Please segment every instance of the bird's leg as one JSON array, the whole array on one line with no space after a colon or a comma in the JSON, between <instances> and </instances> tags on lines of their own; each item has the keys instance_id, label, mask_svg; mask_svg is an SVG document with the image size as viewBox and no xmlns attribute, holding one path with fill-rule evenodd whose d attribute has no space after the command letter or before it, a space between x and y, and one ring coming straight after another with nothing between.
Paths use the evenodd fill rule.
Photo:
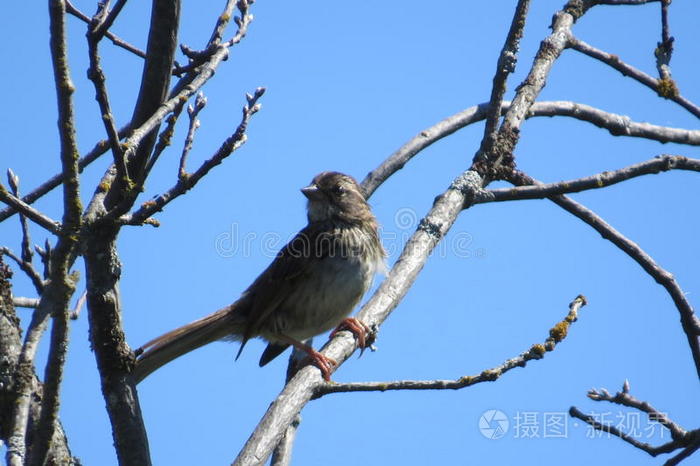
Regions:
<instances>
[{"instance_id":1,"label":"bird's leg","mask_svg":"<svg viewBox=\"0 0 700 466\"><path fill-rule=\"evenodd\" d=\"M277 337L285 342L290 344L299 350L306 353L310 362L320 370L325 381L330 381L330 377L332 370L339 364L334 360L326 356L315 350L311 346L283 334L278 334Z\"/></svg>"},{"instance_id":2,"label":"bird's leg","mask_svg":"<svg viewBox=\"0 0 700 466\"><path fill-rule=\"evenodd\" d=\"M330 335L331 340L339 331L347 330L352 333L357 340L360 351L360 355L362 355L365 349L371 346L371 342L368 340L372 339L373 332L369 326L356 318L348 317L342 321Z\"/></svg>"}]
</instances>

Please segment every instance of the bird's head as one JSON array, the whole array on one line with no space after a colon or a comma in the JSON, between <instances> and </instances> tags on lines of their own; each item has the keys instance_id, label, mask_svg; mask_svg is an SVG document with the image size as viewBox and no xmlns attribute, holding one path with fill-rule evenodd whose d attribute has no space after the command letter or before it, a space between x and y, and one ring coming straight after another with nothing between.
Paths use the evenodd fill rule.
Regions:
<instances>
[{"instance_id":1,"label":"bird's head","mask_svg":"<svg viewBox=\"0 0 700 466\"><path fill-rule=\"evenodd\" d=\"M322 172L313 179L310 185L301 189L302 193L308 198L307 210L309 222L319 222L331 220L340 220L351 223L357 223L365 221L374 222L374 218L366 201L361 188L354 178L338 172Z\"/></svg>"}]
</instances>

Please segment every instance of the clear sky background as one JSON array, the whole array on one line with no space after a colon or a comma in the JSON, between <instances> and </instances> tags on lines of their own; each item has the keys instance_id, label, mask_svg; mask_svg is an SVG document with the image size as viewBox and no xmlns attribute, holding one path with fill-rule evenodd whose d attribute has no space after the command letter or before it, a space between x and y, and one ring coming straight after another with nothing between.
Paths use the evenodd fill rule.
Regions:
<instances>
[{"instance_id":1,"label":"clear sky background","mask_svg":"<svg viewBox=\"0 0 700 466\"><path fill-rule=\"evenodd\" d=\"M660 464L617 438L592 438L588 427L566 416L567 432L556 439L545 428L545 413L564 414L572 404L630 428L636 420L619 407L587 400L586 391L595 386L617 391L627 378L636 397L647 400L687 429L699 427L698 381L677 311L668 295L638 265L584 224L545 200L477 206L464 212L433 255L410 292L381 329L376 352L352 359L333 375L337 381L455 378L488 369L546 339L550 327L566 315L568 303L581 292L590 300L564 342L542 360L510 372L496 382L455 391L336 394L307 405L294 449L294 465L406 464ZM496 63L516 1L275 2L260 0L252 8L255 18L248 35L203 90L209 99L189 162L190 170L209 157L238 124L245 93L265 85L261 111L250 124L247 144L213 171L196 188L157 216L162 227L125 227L119 239L124 326L131 347L231 303L267 265L278 248L306 222L301 188L320 170L339 170L360 179L411 137L449 115L487 100ZM260 370L257 364L264 343L255 340L235 363L236 344L216 343L183 357L151 376L138 387L155 465L229 464L282 386L287 354ZM4 111L0 113L0 171L12 167L26 192L59 170L55 98L49 55L47 2L9 2L0 21L0 51L4 59ZM574 196L636 242L673 274L696 307L700 296L698 174L681 172L650 176ZM526 120L516 154L519 167L540 180L559 181L615 169L668 152L698 157L698 149L612 136L591 125L561 117ZM471 161L484 129L477 123L423 151L376 192L370 201L383 228L390 266L432 202ZM655 124L694 129L699 121L678 106L594 60L567 50L555 65L539 100L572 100ZM73 452L88 465L117 464L84 314L73 325L60 414ZM573 29L578 37L655 76L653 51L660 38L660 7L653 3L642 7L595 7ZM671 32L676 38L671 70L683 95L699 103L698 2L676 0L670 8ZM70 61L75 85L79 145L83 153L105 136L91 84L86 80L85 24L69 17ZM130 119L141 73L142 60L104 41L102 51L112 103L119 126ZM532 1L516 73L509 79L508 99L529 69L538 46L563 0ZM224 1L183 1L181 41L196 49L205 44ZM129 2L112 30L137 46L145 47L149 2ZM141 200L146 200L173 185L186 122L183 115L174 147L161 158ZM511 424L499 440L487 439L479 430L480 415L493 408L504 412ZM87 201L111 157L105 156L84 172L82 196ZM641 441L665 443L669 434L641 417L637 426ZM0 242L19 252L19 225L15 218L0 224ZM56 219L61 216L58 190L35 204ZM15 295L33 296L33 290L18 271L15 282ZM80 10L92 15L95 2L75 1ZM33 241L42 244L46 234L35 228ZM18 310L26 326L30 311ZM698 454L685 464L700 464ZM47 343L42 344L40 374Z\"/></svg>"}]
</instances>

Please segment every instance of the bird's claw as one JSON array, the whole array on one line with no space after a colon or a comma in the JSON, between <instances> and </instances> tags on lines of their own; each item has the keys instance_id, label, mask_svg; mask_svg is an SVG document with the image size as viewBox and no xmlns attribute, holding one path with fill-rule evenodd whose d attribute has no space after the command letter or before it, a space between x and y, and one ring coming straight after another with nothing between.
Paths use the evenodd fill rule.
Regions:
<instances>
[{"instance_id":1,"label":"bird's claw","mask_svg":"<svg viewBox=\"0 0 700 466\"><path fill-rule=\"evenodd\" d=\"M356 318L349 317L345 319L338 325L336 329L331 332L330 338L333 338L338 332L346 330L352 333L356 339L360 350L360 357L366 348L371 348L375 338L375 333L368 325Z\"/></svg>"},{"instance_id":2,"label":"bird's claw","mask_svg":"<svg viewBox=\"0 0 700 466\"><path fill-rule=\"evenodd\" d=\"M319 352L314 351L312 352L307 352L308 358L311 364L318 368L321 372L323 379L328 382L330 381L330 376L333 370L338 364L335 360L324 355Z\"/></svg>"}]
</instances>

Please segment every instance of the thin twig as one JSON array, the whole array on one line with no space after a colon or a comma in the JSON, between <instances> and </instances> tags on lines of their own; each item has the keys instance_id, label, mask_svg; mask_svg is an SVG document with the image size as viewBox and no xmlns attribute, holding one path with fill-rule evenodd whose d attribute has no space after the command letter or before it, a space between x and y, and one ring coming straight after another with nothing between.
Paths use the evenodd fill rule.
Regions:
<instances>
[{"instance_id":1,"label":"thin twig","mask_svg":"<svg viewBox=\"0 0 700 466\"><path fill-rule=\"evenodd\" d=\"M196 97L194 106L189 105L187 111L189 118L189 122L188 129L180 159L178 173L178 178L182 179L188 177L189 175L186 171L186 160L193 144L195 131L199 128L200 122L197 117L200 111L206 106L207 100L203 93L199 92Z\"/></svg>"},{"instance_id":2,"label":"thin twig","mask_svg":"<svg viewBox=\"0 0 700 466\"><path fill-rule=\"evenodd\" d=\"M141 225L152 215L160 211L170 202L190 189L213 168L222 163L224 159L246 142L247 138L245 133L250 118L261 108L257 101L265 92L265 88L258 88L248 100L248 102L243 108L241 121L232 135L226 139L213 156L207 160L194 172L184 177L179 177L175 185L152 200L147 201L141 207L131 214L123 216L119 219L122 224ZM158 226L152 222L151 224Z\"/></svg>"},{"instance_id":3,"label":"thin twig","mask_svg":"<svg viewBox=\"0 0 700 466\"><path fill-rule=\"evenodd\" d=\"M668 8L672 0L661 0L661 20L662 28L661 41L657 43L657 47L654 52L656 60L656 64L660 79L668 82L672 82L671 79L670 61L672 56L674 38L670 36L668 17Z\"/></svg>"},{"instance_id":4,"label":"thin twig","mask_svg":"<svg viewBox=\"0 0 700 466\"><path fill-rule=\"evenodd\" d=\"M26 195L21 198L26 204L31 204L49 192L62 184L63 180L63 174L62 172L55 175ZM105 140L101 140L84 156L78 162L79 174L89 165L96 160L107 151L110 147L109 141ZM12 207L7 207L0 210L0 223L18 212ZM129 124L119 130L119 138L125 137L129 133L130 129Z\"/></svg>"},{"instance_id":5,"label":"thin twig","mask_svg":"<svg viewBox=\"0 0 700 466\"><path fill-rule=\"evenodd\" d=\"M686 452L696 450L696 441L700 440L700 429L693 431L687 431L671 420L666 414L659 411L647 402L638 399L631 395L629 382L625 381L621 390L613 396L605 389L597 390L593 389L588 392L587 396L591 399L599 402L604 401L632 408L645 413L650 421L659 423L670 432L672 440L664 444L655 447L647 443L640 441L610 424L605 424L599 421L592 415L585 414L575 407L571 407L569 411L570 415L585 422L595 429L618 437L654 457L660 454L672 452L680 448L684 449L679 455L668 460L665 464L670 465L676 464L682 459L686 457Z\"/></svg>"},{"instance_id":6,"label":"thin twig","mask_svg":"<svg viewBox=\"0 0 700 466\"><path fill-rule=\"evenodd\" d=\"M33 251L31 247L31 237L27 217L20 212L20 224L22 232L21 251L21 255L22 261L31 265L33 261ZM19 178L12 170L8 168L7 173L8 182L14 196L21 199L19 187L20 182Z\"/></svg>"},{"instance_id":7,"label":"thin twig","mask_svg":"<svg viewBox=\"0 0 700 466\"><path fill-rule=\"evenodd\" d=\"M696 451L700 450L700 429L693 431L690 433L693 435L695 440L690 443L686 448L677 455L668 460L664 464L664 466L675 466L685 459L693 455Z\"/></svg>"},{"instance_id":8,"label":"thin twig","mask_svg":"<svg viewBox=\"0 0 700 466\"><path fill-rule=\"evenodd\" d=\"M672 299L679 313L683 330L686 335L698 375L700 376L700 323L689 301L672 274L658 265L641 247L620 233L599 216L589 209L568 197L563 195L550 196L549 199L586 223L597 231L604 238L610 241L634 260L658 283L664 287ZM516 172L508 181L518 186L542 184L522 172Z\"/></svg>"},{"instance_id":9,"label":"thin twig","mask_svg":"<svg viewBox=\"0 0 700 466\"><path fill-rule=\"evenodd\" d=\"M15 209L22 212L25 216L37 224L41 226L50 232L55 234L59 234L61 230L61 225L47 216L15 196L8 192L4 185L0 184L0 201L1 201Z\"/></svg>"},{"instance_id":10,"label":"thin twig","mask_svg":"<svg viewBox=\"0 0 700 466\"><path fill-rule=\"evenodd\" d=\"M676 441L672 441L657 447L655 447L645 442L641 442L635 438L623 432L611 424L604 424L600 422L592 415L585 414L575 407L569 408L569 415L585 422L595 429L618 437L628 443L654 457L663 453L668 453L678 448L675 445Z\"/></svg>"},{"instance_id":11,"label":"thin twig","mask_svg":"<svg viewBox=\"0 0 700 466\"><path fill-rule=\"evenodd\" d=\"M116 45L142 58L146 58L146 53L138 48L130 44L106 29L104 35L112 41ZM87 24L90 24L91 20L88 16L79 11L69 0L66 0L67 12L68 13L79 19Z\"/></svg>"},{"instance_id":12,"label":"thin twig","mask_svg":"<svg viewBox=\"0 0 700 466\"><path fill-rule=\"evenodd\" d=\"M542 359L546 352L553 351L558 343L567 337L569 326L578 319L578 313L581 307L587 304L585 297L580 295L569 304L569 311L566 317L549 330L549 337L542 343L535 344L528 350L513 358L507 360L503 363L491 369L487 369L476 375L461 377L455 380L427 380L423 381L413 380L382 382L332 383L327 382L318 388L316 395L321 396L331 393L402 390L438 390L451 389L455 390L465 388L479 383L495 381L507 372L517 367L525 367L528 361Z\"/></svg>"},{"instance_id":13,"label":"thin twig","mask_svg":"<svg viewBox=\"0 0 700 466\"><path fill-rule=\"evenodd\" d=\"M106 86L104 73L100 64L99 47L99 43L106 29L102 29L103 24L96 19L90 23L87 37L90 65L88 71L88 77L93 83L96 95L95 96L99 106L103 123L111 146L114 162L117 169L117 176L129 183L129 174L124 151L120 143L120 139L112 111ZM120 10L124 2L120 1L118 5ZM106 3L101 4L106 8Z\"/></svg>"},{"instance_id":14,"label":"thin twig","mask_svg":"<svg viewBox=\"0 0 700 466\"><path fill-rule=\"evenodd\" d=\"M664 426L670 433L673 440L679 440L685 438L688 432L677 424L668 418L666 414L659 411L647 402L638 399L630 394L630 385L627 380L623 385L623 389L619 391L613 396L605 389L598 390L590 389L586 396L595 401L604 401L636 409L647 414L650 421L657 422Z\"/></svg>"},{"instance_id":15,"label":"thin twig","mask_svg":"<svg viewBox=\"0 0 700 466\"><path fill-rule=\"evenodd\" d=\"M227 59L230 47L240 42L245 35L249 24L253 19L253 15L248 13L250 0L238 0L237 5L242 14L237 34L230 40L218 45L215 52L204 62L194 70L181 79L174 87L170 94L170 98L165 101L154 111L148 113L148 117L136 128L124 143L126 160L132 160L137 151L143 151L142 142L182 101L186 101L193 95L213 76L216 69L223 60ZM112 221L121 216L133 205L133 199L128 197L109 210L108 214L103 217L103 221ZM138 194L144 182L144 178L140 176L132 193ZM143 160L144 170L149 160Z\"/></svg>"},{"instance_id":16,"label":"thin twig","mask_svg":"<svg viewBox=\"0 0 700 466\"><path fill-rule=\"evenodd\" d=\"M608 171L577 179L548 184L528 185L509 188L503 188L484 191L479 196L477 203L499 202L504 201L532 199L542 199L552 196L579 192L587 190L603 188L629 179L645 175L658 173L676 169L700 172L700 159L691 159L683 156L666 154L643 162L612 171Z\"/></svg>"},{"instance_id":17,"label":"thin twig","mask_svg":"<svg viewBox=\"0 0 700 466\"><path fill-rule=\"evenodd\" d=\"M42 293L45 285L44 281L36 270L31 262L26 262L16 255L7 247L0 247L0 255L5 255L17 263L20 268L29 278L39 295Z\"/></svg>"},{"instance_id":18,"label":"thin twig","mask_svg":"<svg viewBox=\"0 0 700 466\"><path fill-rule=\"evenodd\" d=\"M119 14L126 3L126 0L117 0L115 5L104 18L104 20L99 23L93 32L99 41L111 27L114 22Z\"/></svg>"},{"instance_id":19,"label":"thin twig","mask_svg":"<svg viewBox=\"0 0 700 466\"><path fill-rule=\"evenodd\" d=\"M253 2L249 0L241 2L237 0L227 0L224 10L218 17L211 36L205 48L200 51L193 50L184 44L181 45L181 51L189 58L189 63L184 66L176 66L173 73L178 76L193 71L215 53L220 45L224 32L233 17L239 29L234 37L242 38L247 31L247 27L252 17L248 12L250 6ZM242 16L234 16L234 11L237 7Z\"/></svg>"},{"instance_id":20,"label":"thin twig","mask_svg":"<svg viewBox=\"0 0 700 466\"><path fill-rule=\"evenodd\" d=\"M174 135L176 123L183 109L186 102L183 100L180 104L176 106L174 110L167 120L166 128L160 133L152 154L147 163L144 176L147 178L153 168L163 152L171 144L173 135Z\"/></svg>"},{"instance_id":21,"label":"thin twig","mask_svg":"<svg viewBox=\"0 0 700 466\"><path fill-rule=\"evenodd\" d=\"M70 319L73 320L77 320L79 317L81 311L86 301L87 297L87 290L85 290L81 295L76 303L75 308L71 311L70 315Z\"/></svg>"},{"instance_id":22,"label":"thin twig","mask_svg":"<svg viewBox=\"0 0 700 466\"><path fill-rule=\"evenodd\" d=\"M605 63L622 73L624 76L628 76L634 79L653 90L662 97L674 101L695 116L700 118L700 107L695 104L684 97L680 95L674 81L670 79L657 79L630 65L622 61L617 55L613 55L598 49L570 35L567 46L582 53Z\"/></svg>"}]
</instances>

